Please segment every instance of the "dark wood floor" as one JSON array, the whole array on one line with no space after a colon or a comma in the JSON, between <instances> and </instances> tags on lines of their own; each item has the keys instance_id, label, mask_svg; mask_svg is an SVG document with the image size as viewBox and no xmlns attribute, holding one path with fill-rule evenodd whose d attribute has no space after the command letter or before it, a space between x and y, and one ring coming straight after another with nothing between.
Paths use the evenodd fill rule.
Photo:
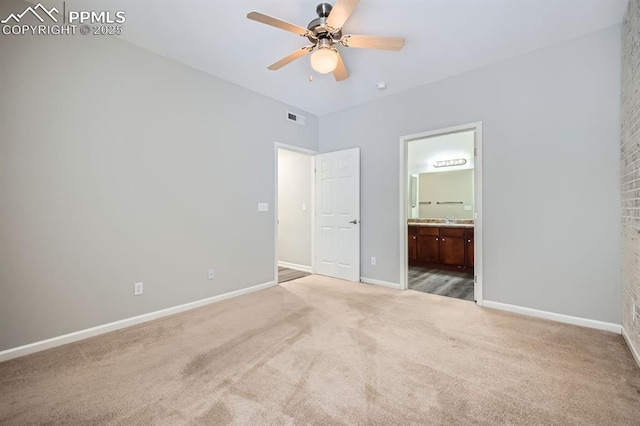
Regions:
<instances>
[{"instance_id":1,"label":"dark wood floor","mask_svg":"<svg viewBox=\"0 0 640 426\"><path fill-rule=\"evenodd\" d=\"M310 275L309 273L282 267L278 267L278 283L286 282L300 278Z\"/></svg>"},{"instance_id":2,"label":"dark wood floor","mask_svg":"<svg viewBox=\"0 0 640 426\"><path fill-rule=\"evenodd\" d=\"M409 288L418 291L450 297L472 301L474 300L474 281L472 273L451 271L414 266L409 266Z\"/></svg>"}]
</instances>

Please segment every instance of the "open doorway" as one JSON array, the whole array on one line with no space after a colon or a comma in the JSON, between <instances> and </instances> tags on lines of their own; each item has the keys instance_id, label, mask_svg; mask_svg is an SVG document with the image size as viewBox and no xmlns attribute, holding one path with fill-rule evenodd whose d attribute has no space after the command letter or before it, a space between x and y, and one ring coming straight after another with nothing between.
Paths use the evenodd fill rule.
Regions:
<instances>
[{"instance_id":1,"label":"open doorway","mask_svg":"<svg viewBox=\"0 0 640 426\"><path fill-rule=\"evenodd\" d=\"M276 149L276 256L276 276L279 283L300 278L313 273L313 219L314 153L300 148L277 144Z\"/></svg>"},{"instance_id":2,"label":"open doorway","mask_svg":"<svg viewBox=\"0 0 640 426\"><path fill-rule=\"evenodd\" d=\"M402 288L466 300L481 302L481 277L478 259L481 236L478 231L480 206L481 202L479 157L480 123L414 135L401 138L402 148L401 164L402 182L401 195L402 241L401 278Z\"/></svg>"},{"instance_id":3,"label":"open doorway","mask_svg":"<svg viewBox=\"0 0 640 426\"><path fill-rule=\"evenodd\" d=\"M360 149L355 148L319 154L313 151L276 142L274 146L275 183L275 210L274 221L275 237L274 262L275 281L280 282L300 278L302 274L318 274L355 282L360 282Z\"/></svg>"}]
</instances>

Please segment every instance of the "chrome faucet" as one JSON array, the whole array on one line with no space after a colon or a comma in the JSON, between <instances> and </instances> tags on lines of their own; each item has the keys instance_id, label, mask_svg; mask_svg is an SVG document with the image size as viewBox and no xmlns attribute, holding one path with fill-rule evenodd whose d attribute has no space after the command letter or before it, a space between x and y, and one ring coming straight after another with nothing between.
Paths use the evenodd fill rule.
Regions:
<instances>
[{"instance_id":1,"label":"chrome faucet","mask_svg":"<svg viewBox=\"0 0 640 426\"><path fill-rule=\"evenodd\" d=\"M448 224L452 224L455 219L455 217L453 216L447 216L445 219L445 223Z\"/></svg>"}]
</instances>

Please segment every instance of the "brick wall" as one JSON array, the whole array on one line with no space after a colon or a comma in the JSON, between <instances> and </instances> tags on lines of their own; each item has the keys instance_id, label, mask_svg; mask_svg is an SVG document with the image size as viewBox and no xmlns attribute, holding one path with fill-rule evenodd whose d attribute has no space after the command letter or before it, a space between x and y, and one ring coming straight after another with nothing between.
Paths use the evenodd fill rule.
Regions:
<instances>
[{"instance_id":1,"label":"brick wall","mask_svg":"<svg viewBox=\"0 0 640 426\"><path fill-rule=\"evenodd\" d=\"M635 302L638 315L640 315L640 259L640 0L630 0L629 5L624 21L622 33L622 68L621 151L622 219L622 280L623 284L622 295L622 316L623 326L636 353L640 353L640 317L634 322L632 316L633 303Z\"/></svg>"}]
</instances>

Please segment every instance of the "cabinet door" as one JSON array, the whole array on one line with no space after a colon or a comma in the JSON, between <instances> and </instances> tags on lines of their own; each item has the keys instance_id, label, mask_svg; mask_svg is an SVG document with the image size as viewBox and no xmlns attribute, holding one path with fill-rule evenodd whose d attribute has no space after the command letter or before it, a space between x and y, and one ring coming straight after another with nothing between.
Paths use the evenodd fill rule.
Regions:
<instances>
[{"instance_id":1,"label":"cabinet door","mask_svg":"<svg viewBox=\"0 0 640 426\"><path fill-rule=\"evenodd\" d=\"M418 260L417 247L418 247L417 242L417 235L409 235L408 238L408 261L410 262L414 262Z\"/></svg>"},{"instance_id":2,"label":"cabinet door","mask_svg":"<svg viewBox=\"0 0 640 426\"><path fill-rule=\"evenodd\" d=\"M417 227L413 226L408 226L408 259L409 263L415 262L418 258L417 253L417 237L418 231Z\"/></svg>"},{"instance_id":3,"label":"cabinet door","mask_svg":"<svg viewBox=\"0 0 640 426\"><path fill-rule=\"evenodd\" d=\"M458 266L463 267L465 264L465 241L464 237L460 237L442 236L440 243L440 262L447 265Z\"/></svg>"},{"instance_id":4,"label":"cabinet door","mask_svg":"<svg viewBox=\"0 0 640 426\"><path fill-rule=\"evenodd\" d=\"M473 229L467 229L467 235L465 239L467 246L467 268L473 268L474 264L474 258L473 237Z\"/></svg>"},{"instance_id":5,"label":"cabinet door","mask_svg":"<svg viewBox=\"0 0 640 426\"><path fill-rule=\"evenodd\" d=\"M417 243L417 254L419 262L438 262L440 254L439 237L432 235L418 235Z\"/></svg>"}]
</instances>

